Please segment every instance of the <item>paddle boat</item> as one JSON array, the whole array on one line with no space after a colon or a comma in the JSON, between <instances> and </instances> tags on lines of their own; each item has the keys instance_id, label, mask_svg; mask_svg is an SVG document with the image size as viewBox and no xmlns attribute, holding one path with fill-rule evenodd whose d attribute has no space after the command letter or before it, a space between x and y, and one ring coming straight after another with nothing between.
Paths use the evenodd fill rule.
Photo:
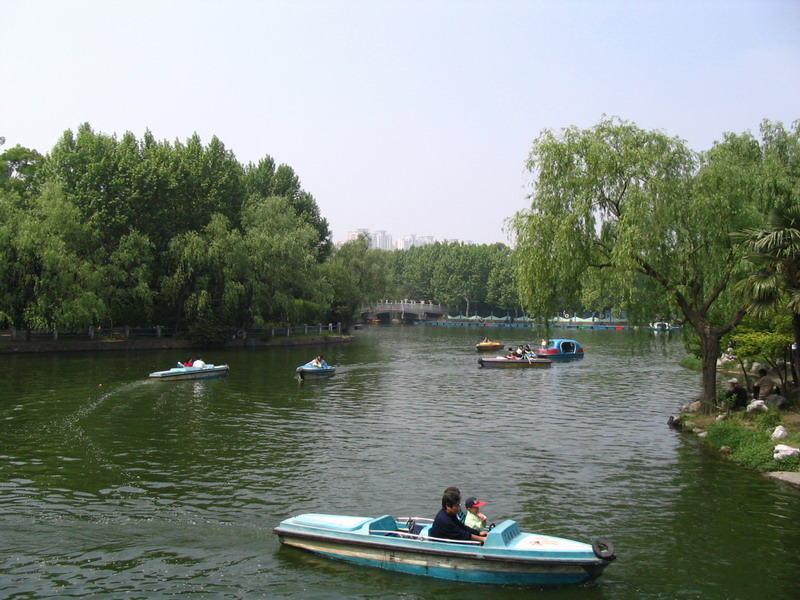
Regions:
<instances>
[{"instance_id":1,"label":"paddle boat","mask_svg":"<svg viewBox=\"0 0 800 600\"><path fill-rule=\"evenodd\" d=\"M322 365L317 365L311 364L315 361L313 361L297 367L296 372L301 380L310 379L325 378L333 376L336 370L335 367L326 364Z\"/></svg>"},{"instance_id":2,"label":"paddle boat","mask_svg":"<svg viewBox=\"0 0 800 600\"><path fill-rule=\"evenodd\" d=\"M496 351L501 349L505 346L502 342L490 341L483 341L477 343L475 347L477 351Z\"/></svg>"},{"instance_id":3,"label":"paddle boat","mask_svg":"<svg viewBox=\"0 0 800 600\"><path fill-rule=\"evenodd\" d=\"M333 558L395 571L444 579L477 583L554 585L577 584L599 577L615 556L613 544L605 538L599 538L590 544L546 535L522 532L514 520L505 520L490 530L484 542L447 540L429 536L432 519L383 516L377 518L309 513L283 520L274 530L282 543Z\"/></svg>"},{"instance_id":4,"label":"paddle boat","mask_svg":"<svg viewBox=\"0 0 800 600\"><path fill-rule=\"evenodd\" d=\"M153 379L175 381L205 379L211 379L225 377L229 369L229 365L219 365L207 364L202 367L174 367L168 370L149 373L149 378Z\"/></svg>"},{"instance_id":5,"label":"paddle boat","mask_svg":"<svg viewBox=\"0 0 800 600\"><path fill-rule=\"evenodd\" d=\"M479 366L487 368L546 368L551 366L552 362L551 359L536 357L530 355L518 358L496 357L482 357L478 359Z\"/></svg>"},{"instance_id":6,"label":"paddle boat","mask_svg":"<svg viewBox=\"0 0 800 600\"><path fill-rule=\"evenodd\" d=\"M537 355L543 358L547 358L553 360L584 358L584 350L576 340L568 339L551 339L546 341L546 345L540 346L537 350Z\"/></svg>"}]
</instances>

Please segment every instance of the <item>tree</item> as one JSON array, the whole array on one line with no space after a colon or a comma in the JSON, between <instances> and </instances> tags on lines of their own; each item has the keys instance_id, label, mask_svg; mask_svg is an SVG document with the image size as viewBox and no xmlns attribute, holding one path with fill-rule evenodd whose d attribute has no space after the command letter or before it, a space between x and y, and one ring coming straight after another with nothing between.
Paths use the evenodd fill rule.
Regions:
<instances>
[{"instance_id":1,"label":"tree","mask_svg":"<svg viewBox=\"0 0 800 600\"><path fill-rule=\"evenodd\" d=\"M333 304L331 313L332 317L342 323L343 331L348 331L361 307L377 300L386 293L388 282L387 274L391 258L386 251L371 249L369 239L362 233L357 239L346 242L335 252L323 270L327 283L333 288Z\"/></svg>"},{"instance_id":2,"label":"tree","mask_svg":"<svg viewBox=\"0 0 800 600\"><path fill-rule=\"evenodd\" d=\"M12 319L15 324L34 329L77 328L100 323L107 313L100 297L101 275L91 258L97 243L97 238L92 229L83 223L78 209L67 200L58 184L46 184L33 202L32 209L17 220L17 230L14 242L14 254L20 268L13 273L14 284L20 286L14 301Z\"/></svg>"},{"instance_id":3,"label":"tree","mask_svg":"<svg viewBox=\"0 0 800 600\"><path fill-rule=\"evenodd\" d=\"M35 184L36 172L43 158L39 152L18 145L0 154L0 188L17 192L22 198L33 191Z\"/></svg>"},{"instance_id":4,"label":"tree","mask_svg":"<svg viewBox=\"0 0 800 600\"><path fill-rule=\"evenodd\" d=\"M800 347L800 121L796 121L792 130L787 131L779 124L764 122L762 128L765 177L761 196L774 206L768 210L767 222L763 226L749 228L732 234L734 240L743 244L749 253L748 258L758 270L737 284L737 288L747 298L747 311L757 317L765 317L778 310L786 310L791 314L794 343ZM790 353L793 379L797 384L798 376L798 353Z\"/></svg>"},{"instance_id":5,"label":"tree","mask_svg":"<svg viewBox=\"0 0 800 600\"><path fill-rule=\"evenodd\" d=\"M770 211L767 226L762 228L753 228L732 234L735 240L740 240L751 253L748 257L751 262L758 267L758 271L738 283L737 288L748 298L747 311L757 317L765 317L777 310L784 309L792 314L793 341L800 346L800 205L787 207L775 208ZM797 356L792 356L792 368L793 378L797 383Z\"/></svg>"},{"instance_id":6,"label":"tree","mask_svg":"<svg viewBox=\"0 0 800 600\"><path fill-rule=\"evenodd\" d=\"M579 304L590 277L602 271L611 294L630 315L642 320L667 310L683 315L683 320L694 328L702 341L703 399L711 406L716 399L716 360L720 353L720 341L745 315L743 303L729 287L748 273L740 251L728 234L755 222L759 212L753 195L760 158L758 143L749 136L729 136L702 157L691 152L682 141L657 131L646 131L618 119L606 118L587 131L569 127L558 135L546 130L534 142L527 165L536 180L530 209L517 213L511 223L516 236L520 295L527 310L548 319L565 299Z\"/></svg>"}]
</instances>

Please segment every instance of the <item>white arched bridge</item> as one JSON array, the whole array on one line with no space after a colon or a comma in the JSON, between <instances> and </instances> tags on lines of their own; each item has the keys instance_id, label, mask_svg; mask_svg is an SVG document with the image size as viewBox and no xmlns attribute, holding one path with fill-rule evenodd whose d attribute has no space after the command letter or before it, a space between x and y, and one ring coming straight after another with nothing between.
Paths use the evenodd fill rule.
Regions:
<instances>
[{"instance_id":1,"label":"white arched bridge","mask_svg":"<svg viewBox=\"0 0 800 600\"><path fill-rule=\"evenodd\" d=\"M385 300L362 307L360 313L362 319L369 320L377 319L384 322L389 322L393 320L410 321L417 321L436 320L447 314L447 307L439 304L435 304L421 300L417 301L405 299L404 300L394 301Z\"/></svg>"}]
</instances>

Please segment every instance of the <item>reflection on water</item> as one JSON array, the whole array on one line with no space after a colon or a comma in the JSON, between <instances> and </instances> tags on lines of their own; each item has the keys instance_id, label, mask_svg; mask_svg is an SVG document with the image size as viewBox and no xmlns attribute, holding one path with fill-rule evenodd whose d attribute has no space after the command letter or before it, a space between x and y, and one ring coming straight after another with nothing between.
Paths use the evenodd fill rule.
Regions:
<instances>
[{"instance_id":1,"label":"reflection on water","mask_svg":"<svg viewBox=\"0 0 800 600\"><path fill-rule=\"evenodd\" d=\"M584 360L554 364L552 368L510 371L479 368L473 343L483 335L477 328L416 327L366 328L353 343L333 347L205 352L212 362L232 365L227 379L179 382L148 381L146 375L180 359L168 352L1 357L10 376L0 398L0 520L5 539L0 571L2 597L164 597L191 593L207 597L377 598L457 598L476 593L470 586L416 578L338 563L279 546L271 530L282 518L305 511L368 515L391 513L433 516L445 486L457 485L464 494L482 497L489 520L517 519L523 528L587 541L599 534L613 538L620 557L598 581L587 585L538 592L550 598L796 598L800 568L800 493L704 455L695 440L669 431L665 422L699 388L699 375L676 366L683 350L678 338L631 332L577 330L571 333L588 350ZM300 382L293 370L321 350L338 371L331 380ZM538 332L499 329L509 344L538 340ZM482 586L481 597L510 598L520 590Z\"/></svg>"}]
</instances>

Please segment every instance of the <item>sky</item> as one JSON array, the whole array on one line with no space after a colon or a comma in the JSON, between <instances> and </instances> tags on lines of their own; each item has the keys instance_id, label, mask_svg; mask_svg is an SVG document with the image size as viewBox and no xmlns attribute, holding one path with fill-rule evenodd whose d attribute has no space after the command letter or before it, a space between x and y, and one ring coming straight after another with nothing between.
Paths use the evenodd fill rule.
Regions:
<instances>
[{"instance_id":1,"label":"sky","mask_svg":"<svg viewBox=\"0 0 800 600\"><path fill-rule=\"evenodd\" d=\"M0 135L6 138L4 149L18 145L48 153L63 133L87 121L95 131L120 137L129 130L140 140L147 129L159 140L184 141L196 132L205 144L216 135L243 165L268 156L295 169L303 189L313 195L337 242L354 229L386 230L395 240L409 233L478 243L511 242L505 220L529 206L532 178L524 167L533 142L545 129L557 132L566 127L590 128L608 115L685 140L694 151L707 150L727 132L758 134L763 119L791 124L800 117L800 0L591 1L483 0L50 0L0 0Z\"/></svg>"}]
</instances>

